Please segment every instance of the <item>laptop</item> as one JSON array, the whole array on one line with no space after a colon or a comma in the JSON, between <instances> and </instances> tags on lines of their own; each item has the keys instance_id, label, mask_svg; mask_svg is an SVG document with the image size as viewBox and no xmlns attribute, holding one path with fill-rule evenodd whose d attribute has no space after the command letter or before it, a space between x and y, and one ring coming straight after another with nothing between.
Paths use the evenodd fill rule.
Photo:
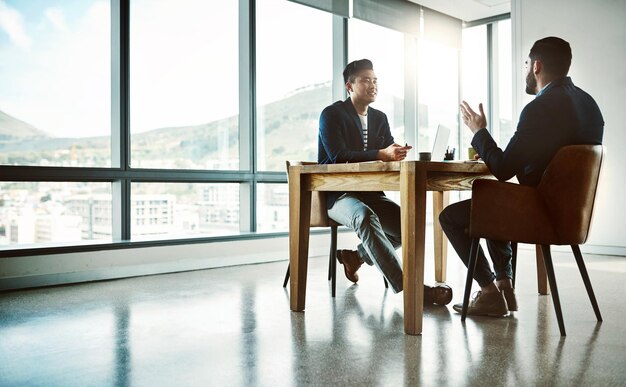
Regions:
<instances>
[{"instance_id":1,"label":"laptop","mask_svg":"<svg viewBox=\"0 0 626 387\"><path fill-rule=\"evenodd\" d=\"M440 124L439 123L431 155L431 161L443 161L448 147L448 142L450 134L450 129Z\"/></svg>"}]
</instances>

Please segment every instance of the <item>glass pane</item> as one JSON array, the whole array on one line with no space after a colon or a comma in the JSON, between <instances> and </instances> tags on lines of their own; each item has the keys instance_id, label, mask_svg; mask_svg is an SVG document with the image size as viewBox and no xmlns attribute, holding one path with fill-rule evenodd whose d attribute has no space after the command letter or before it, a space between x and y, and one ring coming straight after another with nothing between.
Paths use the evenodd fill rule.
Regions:
<instances>
[{"instance_id":1,"label":"glass pane","mask_svg":"<svg viewBox=\"0 0 626 387\"><path fill-rule=\"evenodd\" d=\"M420 39L418 49L419 68L418 81L418 151L432 151L437 130L440 124L450 129L449 146L458 150L458 118L459 114L458 95L458 50L427 39ZM445 155L441 154L432 156L438 160L442 160ZM455 158L458 159L458 151L455 151Z\"/></svg>"},{"instance_id":2,"label":"glass pane","mask_svg":"<svg viewBox=\"0 0 626 387\"><path fill-rule=\"evenodd\" d=\"M511 23L510 19L497 22L498 35L498 81L497 79L499 101L498 105L499 109L499 131L500 137L499 144L504 148L514 134L515 128L512 119L512 74L512 68Z\"/></svg>"},{"instance_id":3,"label":"glass pane","mask_svg":"<svg viewBox=\"0 0 626 387\"><path fill-rule=\"evenodd\" d=\"M283 232L288 231L289 221L288 194L288 188L287 184L257 184L257 232Z\"/></svg>"},{"instance_id":4,"label":"glass pane","mask_svg":"<svg viewBox=\"0 0 626 387\"><path fill-rule=\"evenodd\" d=\"M111 165L111 104L110 71L111 55L110 6L107 1L88 0L78 2L0 1L0 164L19 165L89 166L107 167Z\"/></svg>"},{"instance_id":5,"label":"glass pane","mask_svg":"<svg viewBox=\"0 0 626 387\"><path fill-rule=\"evenodd\" d=\"M133 183L131 187L131 234L134 239L149 238L156 235L166 235L173 238L195 236L213 236L239 234L239 184L222 184L176 183Z\"/></svg>"},{"instance_id":6,"label":"glass pane","mask_svg":"<svg viewBox=\"0 0 626 387\"><path fill-rule=\"evenodd\" d=\"M468 102L473 109L477 109L479 103L483 103L485 109L485 113L489 115L488 106L488 75L487 34L486 25L478 26L464 29L462 37L463 41L462 58L462 99ZM468 156L467 150L471 145L472 132L464 125L462 125L461 132L463 141L461 147L461 151L460 155L465 160Z\"/></svg>"},{"instance_id":7,"label":"glass pane","mask_svg":"<svg viewBox=\"0 0 626 387\"><path fill-rule=\"evenodd\" d=\"M130 54L131 166L137 168L165 168L227 170L239 168L238 124L238 82L239 76L238 1L215 2L202 0L131 0L130 38Z\"/></svg>"},{"instance_id":8,"label":"glass pane","mask_svg":"<svg viewBox=\"0 0 626 387\"><path fill-rule=\"evenodd\" d=\"M354 60L363 59L369 59L373 62L374 70L378 79L378 95L376 101L371 106L387 114L392 134L396 143L405 144L404 125L404 34L384 27L354 19L350 19L348 36L349 56L348 63Z\"/></svg>"},{"instance_id":9,"label":"glass pane","mask_svg":"<svg viewBox=\"0 0 626 387\"><path fill-rule=\"evenodd\" d=\"M257 16L257 134L258 170L284 171L286 160L317 160L319 117L322 110L332 102L331 82L332 78L332 14L283 0L258 0L256 8Z\"/></svg>"},{"instance_id":10,"label":"glass pane","mask_svg":"<svg viewBox=\"0 0 626 387\"><path fill-rule=\"evenodd\" d=\"M110 183L43 182L0 182L0 245L23 245L45 243L74 242L83 240L111 240L112 230L111 187Z\"/></svg>"}]
</instances>

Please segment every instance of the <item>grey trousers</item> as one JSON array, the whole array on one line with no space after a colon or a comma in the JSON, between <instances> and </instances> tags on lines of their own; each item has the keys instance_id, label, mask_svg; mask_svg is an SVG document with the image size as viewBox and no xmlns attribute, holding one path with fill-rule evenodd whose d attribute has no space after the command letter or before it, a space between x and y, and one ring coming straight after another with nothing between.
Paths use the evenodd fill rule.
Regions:
<instances>
[{"instance_id":1,"label":"grey trousers","mask_svg":"<svg viewBox=\"0 0 626 387\"><path fill-rule=\"evenodd\" d=\"M356 249L360 259L369 265L374 265L383 273L395 294L403 290L403 283L402 270L399 259L394 251L401 246L401 226L400 207L380 192L349 192L341 196L328 211L329 218L355 231L361 242Z\"/></svg>"}]
</instances>

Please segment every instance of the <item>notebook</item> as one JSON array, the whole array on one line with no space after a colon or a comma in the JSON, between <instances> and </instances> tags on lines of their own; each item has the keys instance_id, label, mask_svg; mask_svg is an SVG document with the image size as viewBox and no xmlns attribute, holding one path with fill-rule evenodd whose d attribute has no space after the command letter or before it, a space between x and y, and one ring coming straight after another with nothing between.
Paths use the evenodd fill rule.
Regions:
<instances>
[{"instance_id":1,"label":"notebook","mask_svg":"<svg viewBox=\"0 0 626 387\"><path fill-rule=\"evenodd\" d=\"M449 137L450 133L450 129L440 124L438 127L431 155L431 161L443 161L445 157L446 149L447 151Z\"/></svg>"}]
</instances>

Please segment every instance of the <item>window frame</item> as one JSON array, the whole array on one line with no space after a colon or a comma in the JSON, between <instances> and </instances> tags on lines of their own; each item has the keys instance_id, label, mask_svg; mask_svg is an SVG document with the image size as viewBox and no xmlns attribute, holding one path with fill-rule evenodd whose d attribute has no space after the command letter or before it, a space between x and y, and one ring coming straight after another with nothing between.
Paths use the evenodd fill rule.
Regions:
<instances>
[{"instance_id":1,"label":"window frame","mask_svg":"<svg viewBox=\"0 0 626 387\"><path fill-rule=\"evenodd\" d=\"M289 234L285 231L257 233L257 184L270 183L287 184L286 172L259 171L257 167L256 101L255 44L255 0L239 0L239 139L240 169L227 171L130 168L129 93L129 56L130 0L111 0L111 167L72 167L0 165L0 181L67 182L111 182L112 202L112 241L86 241L67 243L54 243L31 245L8 245L0 247L0 258L79 252L193 244L284 237ZM240 183L240 234L226 236L177 238L158 237L150 240L132 241L131 236L131 183ZM333 100L346 98L341 73L347 62L348 40L348 18L340 15L333 15L333 71L332 92ZM415 69L417 41L415 37L405 34L405 128L414 127L416 122L417 90L417 75L410 69ZM405 135L407 141L414 143L418 134L407 131ZM510 14L500 16L495 21L510 18ZM326 230L312 231L323 234ZM487 24L495 20L481 21Z\"/></svg>"}]
</instances>

